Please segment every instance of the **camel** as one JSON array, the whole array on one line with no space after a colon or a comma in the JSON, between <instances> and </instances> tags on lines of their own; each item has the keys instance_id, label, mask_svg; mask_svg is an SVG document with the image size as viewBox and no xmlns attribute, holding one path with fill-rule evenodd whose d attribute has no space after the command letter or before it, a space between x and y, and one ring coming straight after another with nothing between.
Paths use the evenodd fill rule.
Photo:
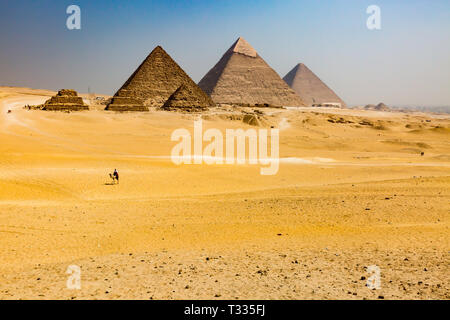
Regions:
<instances>
[{"instance_id":1,"label":"camel","mask_svg":"<svg viewBox=\"0 0 450 320\"><path fill-rule=\"evenodd\" d=\"M114 174L110 173L109 175L112 180L112 184L116 184L116 180L118 184L119 182L119 180Z\"/></svg>"}]
</instances>

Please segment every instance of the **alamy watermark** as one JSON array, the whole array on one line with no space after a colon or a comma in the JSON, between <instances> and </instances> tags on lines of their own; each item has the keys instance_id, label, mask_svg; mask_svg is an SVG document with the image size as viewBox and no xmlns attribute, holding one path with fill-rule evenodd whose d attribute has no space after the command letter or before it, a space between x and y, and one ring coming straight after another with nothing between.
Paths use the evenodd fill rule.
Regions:
<instances>
[{"instance_id":1,"label":"alamy watermark","mask_svg":"<svg viewBox=\"0 0 450 320\"><path fill-rule=\"evenodd\" d=\"M66 282L66 285L67 289L74 290L80 290L81 288L81 270L79 266L75 265L69 265L66 271L66 274L70 274Z\"/></svg>"},{"instance_id":2,"label":"alamy watermark","mask_svg":"<svg viewBox=\"0 0 450 320\"><path fill-rule=\"evenodd\" d=\"M371 274L371 276L367 278L366 286L370 289L374 290L377 289L381 289L381 268L375 265L372 265L367 267L367 272Z\"/></svg>"},{"instance_id":3,"label":"alamy watermark","mask_svg":"<svg viewBox=\"0 0 450 320\"><path fill-rule=\"evenodd\" d=\"M366 12L366 13L370 15L366 21L366 25L369 30L381 30L381 10L379 6L375 5L371 5L367 7Z\"/></svg>"},{"instance_id":4,"label":"alamy watermark","mask_svg":"<svg viewBox=\"0 0 450 320\"><path fill-rule=\"evenodd\" d=\"M279 166L279 129L270 128L270 135L268 129L248 129L244 131L243 129L226 129L225 134L225 140L223 134L219 129L211 128L207 130L203 133L203 125L202 120L194 120L193 140L190 131L184 128L176 129L171 136L171 141L179 141L179 143L173 147L171 154L172 162L178 165L183 164L200 164L204 163L209 165L216 164L247 164L255 165L259 164L263 166L260 170L261 175L274 175L278 172ZM267 151L270 138L270 157ZM203 142L209 143L203 148ZM247 152L248 148L248 160L246 156ZM193 155L192 152L192 144L193 146Z\"/></svg>"},{"instance_id":5,"label":"alamy watermark","mask_svg":"<svg viewBox=\"0 0 450 320\"><path fill-rule=\"evenodd\" d=\"M70 15L67 19L66 21L66 25L69 30L80 30L81 28L81 10L79 6L75 5L71 5L67 7L66 12L66 13Z\"/></svg>"}]
</instances>

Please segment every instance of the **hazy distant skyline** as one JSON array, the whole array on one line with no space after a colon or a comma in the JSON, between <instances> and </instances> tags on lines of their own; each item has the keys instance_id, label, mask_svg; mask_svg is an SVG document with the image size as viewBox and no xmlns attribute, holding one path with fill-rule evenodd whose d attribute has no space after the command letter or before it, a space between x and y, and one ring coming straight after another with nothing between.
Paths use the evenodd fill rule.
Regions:
<instances>
[{"instance_id":1,"label":"hazy distant skyline","mask_svg":"<svg viewBox=\"0 0 450 320\"><path fill-rule=\"evenodd\" d=\"M52 89L70 88L85 93L89 88L96 93L113 94L117 90L155 46L161 45L188 74L197 82L216 64L223 54L239 36L244 37L267 63L282 77L300 62L305 64L350 105L384 102L389 105L422 105L437 106L450 105L450 0L418 1L383 0L315 1L244 1L222 0L164 1L75 0L71 1L50 1L0 0L0 85ZM81 30L67 30L66 25L66 8L73 3L81 8ZM370 5L378 5L381 9L381 30L368 30L366 26L367 15L366 8Z\"/></svg>"}]
</instances>

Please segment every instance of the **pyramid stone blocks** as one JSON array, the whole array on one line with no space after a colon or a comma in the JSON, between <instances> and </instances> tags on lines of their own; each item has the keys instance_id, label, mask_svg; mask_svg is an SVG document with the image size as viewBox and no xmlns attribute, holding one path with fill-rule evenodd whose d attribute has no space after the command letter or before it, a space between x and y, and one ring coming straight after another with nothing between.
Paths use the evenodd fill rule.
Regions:
<instances>
[{"instance_id":1,"label":"pyramid stone blocks","mask_svg":"<svg viewBox=\"0 0 450 320\"><path fill-rule=\"evenodd\" d=\"M214 105L210 97L205 93L197 86L187 86L183 84L173 93L165 103L161 109L168 110L182 110L191 112L194 111L205 111L210 107Z\"/></svg>"},{"instance_id":2,"label":"pyramid stone blocks","mask_svg":"<svg viewBox=\"0 0 450 320\"><path fill-rule=\"evenodd\" d=\"M300 106L304 105L303 101L257 53L255 49L243 38L239 38L226 52L216 65L207 73L199 83L199 85L216 103L227 104L253 105L294 106Z\"/></svg>"},{"instance_id":3,"label":"pyramid stone blocks","mask_svg":"<svg viewBox=\"0 0 450 320\"><path fill-rule=\"evenodd\" d=\"M345 107L346 105L344 101L338 97L334 91L332 90L318 77L307 67L303 64L299 63L283 78L292 89L299 94L308 106L334 106Z\"/></svg>"},{"instance_id":4,"label":"pyramid stone blocks","mask_svg":"<svg viewBox=\"0 0 450 320\"><path fill-rule=\"evenodd\" d=\"M85 105L82 98L78 96L77 92L75 90L65 89L61 89L57 94L57 95L52 97L44 103L41 107L42 110L49 111L76 111L89 110L89 106Z\"/></svg>"},{"instance_id":5,"label":"pyramid stone blocks","mask_svg":"<svg viewBox=\"0 0 450 320\"><path fill-rule=\"evenodd\" d=\"M162 47L157 46L148 56L117 92L114 96L111 102L106 108L106 110L121 111L148 111L148 106L157 107L162 107L175 91L182 85L197 95L202 94L197 91L200 90L195 83L175 61L167 54Z\"/></svg>"}]
</instances>

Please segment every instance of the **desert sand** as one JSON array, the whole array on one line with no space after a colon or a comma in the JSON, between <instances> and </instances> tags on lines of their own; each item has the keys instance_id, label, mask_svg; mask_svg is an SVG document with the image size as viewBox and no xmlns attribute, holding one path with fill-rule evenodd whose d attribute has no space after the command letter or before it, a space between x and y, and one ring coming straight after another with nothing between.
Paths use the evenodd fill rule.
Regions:
<instances>
[{"instance_id":1,"label":"desert sand","mask_svg":"<svg viewBox=\"0 0 450 320\"><path fill-rule=\"evenodd\" d=\"M153 110L146 113L113 113L91 107L90 111L71 113L24 110L23 105L42 103L56 92L0 86L0 299L449 299L450 155L450 115L322 108L260 109L265 114L263 124L280 128L280 169L277 175L262 176L257 165L174 165L169 158L174 142L170 141L171 132L179 127L191 130L197 115ZM219 109L204 113L204 128L252 128L233 115L242 112ZM66 289L68 265L80 265L82 286L80 290ZM381 288L373 291L366 286L367 266L377 265L381 271ZM116 167L120 173L120 184L112 185L108 175Z\"/></svg>"}]
</instances>

